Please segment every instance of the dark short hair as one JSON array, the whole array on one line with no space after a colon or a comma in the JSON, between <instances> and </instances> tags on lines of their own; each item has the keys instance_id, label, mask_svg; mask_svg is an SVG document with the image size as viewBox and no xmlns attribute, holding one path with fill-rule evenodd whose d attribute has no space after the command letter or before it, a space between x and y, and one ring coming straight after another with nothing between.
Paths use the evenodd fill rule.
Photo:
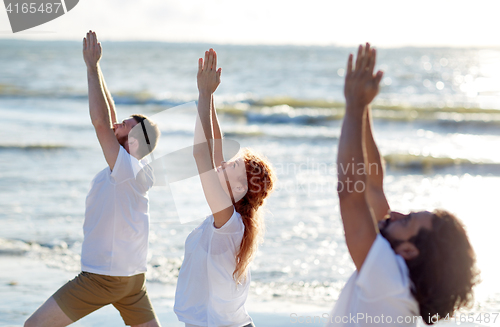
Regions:
<instances>
[{"instance_id":1,"label":"dark short hair","mask_svg":"<svg viewBox=\"0 0 500 327\"><path fill-rule=\"evenodd\" d=\"M409 269L410 278L413 282L412 293L419 304L420 314L426 324L431 325L440 319L446 318L449 313L450 317L459 308L471 306L473 299L472 287L479 281L479 272L475 265L475 254L462 224L453 214L443 210L435 210L432 216L432 229L421 228L419 232L409 240L418 248L419 254L416 258L405 261Z\"/></svg>"},{"instance_id":2,"label":"dark short hair","mask_svg":"<svg viewBox=\"0 0 500 327\"><path fill-rule=\"evenodd\" d=\"M142 158L153 152L156 147L161 133L156 123L144 115L139 114L135 114L130 116L138 123L130 132L128 136L137 139L139 142L139 146L137 155Z\"/></svg>"}]
</instances>

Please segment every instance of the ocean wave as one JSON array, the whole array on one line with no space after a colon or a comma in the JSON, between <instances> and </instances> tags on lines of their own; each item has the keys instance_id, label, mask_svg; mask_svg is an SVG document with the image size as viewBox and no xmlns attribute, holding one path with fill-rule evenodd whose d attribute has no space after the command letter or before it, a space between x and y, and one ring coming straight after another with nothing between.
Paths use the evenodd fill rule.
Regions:
<instances>
[{"instance_id":1,"label":"ocean wave","mask_svg":"<svg viewBox=\"0 0 500 327\"><path fill-rule=\"evenodd\" d=\"M54 150L67 149L72 147L66 145L60 144L25 144L21 145L9 144L0 144L0 151L5 150L12 150L33 151L50 151Z\"/></svg>"},{"instance_id":2,"label":"ocean wave","mask_svg":"<svg viewBox=\"0 0 500 327\"><path fill-rule=\"evenodd\" d=\"M344 110L345 106L345 103L326 99L298 99L287 97L265 97L267 98L257 99L250 98L246 101L253 107L275 107L283 105L286 105L293 108L309 108L340 109ZM454 106L446 106L442 107L432 106L419 106L408 104L391 104L386 101L381 100L379 101L376 100L372 105L373 109L382 110L403 112L414 111L418 113L446 112L455 113L475 113L500 114L500 109L490 109L474 107Z\"/></svg>"},{"instance_id":3,"label":"ocean wave","mask_svg":"<svg viewBox=\"0 0 500 327\"><path fill-rule=\"evenodd\" d=\"M62 240L58 240L48 243L26 242L27 241L0 238L0 255L13 256L24 256L42 261L48 266L52 268L57 268L62 270L79 272L81 268L80 254L81 248L81 243L77 242L69 244ZM153 257L148 264L148 279L154 281L169 284L175 283L182 263L182 258Z\"/></svg>"},{"instance_id":4,"label":"ocean wave","mask_svg":"<svg viewBox=\"0 0 500 327\"><path fill-rule=\"evenodd\" d=\"M145 91L141 92L121 92L113 92L113 99L116 104L121 105L155 105L163 107L171 107L183 104L190 101L193 101L194 97L188 95L182 96L182 95L167 97L159 95L155 95ZM23 89L16 85L0 84L0 97L13 98L40 98L63 99L86 101L88 97L86 90L46 90Z\"/></svg>"},{"instance_id":5,"label":"ocean wave","mask_svg":"<svg viewBox=\"0 0 500 327\"><path fill-rule=\"evenodd\" d=\"M500 168L500 163L481 161L475 161L463 158L440 157L421 155L398 153L384 155L384 160L389 167L396 168L425 169L450 167L453 166L483 166L493 168Z\"/></svg>"},{"instance_id":6,"label":"ocean wave","mask_svg":"<svg viewBox=\"0 0 500 327\"><path fill-rule=\"evenodd\" d=\"M75 251L74 247L78 247L79 244L74 244L70 247L65 241L56 241L52 243L43 244L34 242L27 242L20 240L16 240L0 238L0 255L21 256L27 256L27 257L40 260L50 267L57 268L69 271L80 271L80 255Z\"/></svg>"},{"instance_id":7,"label":"ocean wave","mask_svg":"<svg viewBox=\"0 0 500 327\"><path fill-rule=\"evenodd\" d=\"M251 122L278 124L303 124L316 125L326 121L343 119L345 103L326 99L300 99L288 97L267 97L259 98L251 94L239 94L237 95L222 95L217 97L218 111L225 114L244 117ZM481 123L500 124L500 110L484 108L459 106L438 107L406 104L395 105L383 100L373 103L373 118L397 121L414 121L418 120L440 122L463 123ZM191 94L155 94L145 91L122 91L113 93L113 97L117 105L151 105L160 110L184 104L197 98ZM0 84L0 97L40 97L59 98L79 100L87 100L87 95L85 91L78 91L64 90L56 91L22 90L18 86L6 84Z\"/></svg>"},{"instance_id":8,"label":"ocean wave","mask_svg":"<svg viewBox=\"0 0 500 327\"><path fill-rule=\"evenodd\" d=\"M500 124L500 110L492 109L468 108L412 108L374 105L372 110L374 119L379 119L395 121L418 121L461 123ZM235 108L231 106L223 106L217 110L223 113L245 117L249 122L279 124L288 124L286 123L315 125L332 120L341 120L344 116L344 108L337 108L333 107L329 108L303 107L297 108L285 104L272 107L258 107L250 106L246 109Z\"/></svg>"},{"instance_id":9,"label":"ocean wave","mask_svg":"<svg viewBox=\"0 0 500 327\"><path fill-rule=\"evenodd\" d=\"M317 124L329 120L339 120L342 116L342 112L337 109L309 108L294 108L288 105L280 105L272 107L264 107L258 110L251 110L246 113L247 120L251 122L280 123L312 124Z\"/></svg>"},{"instance_id":10,"label":"ocean wave","mask_svg":"<svg viewBox=\"0 0 500 327\"><path fill-rule=\"evenodd\" d=\"M169 96L155 95L148 92L114 92L113 95L113 99L117 105L153 105L163 107L171 107L181 105L196 99L194 96L186 95Z\"/></svg>"},{"instance_id":11,"label":"ocean wave","mask_svg":"<svg viewBox=\"0 0 500 327\"><path fill-rule=\"evenodd\" d=\"M248 101L251 105L261 107L273 107L283 105L285 105L296 108L303 108L307 107L312 108L344 108L346 103L340 102L332 101L324 99L297 99L289 97L266 97L261 99L249 99Z\"/></svg>"},{"instance_id":12,"label":"ocean wave","mask_svg":"<svg viewBox=\"0 0 500 327\"><path fill-rule=\"evenodd\" d=\"M24 89L16 85L4 84L0 84L0 97L15 98L20 98L18 97L27 98L57 98L80 99L87 99L87 94L83 92L72 93L67 90L42 90Z\"/></svg>"},{"instance_id":13,"label":"ocean wave","mask_svg":"<svg viewBox=\"0 0 500 327\"><path fill-rule=\"evenodd\" d=\"M230 130L226 132L224 132L224 137L228 138L241 137L257 137L266 136L266 135L263 131L259 129L251 128L252 129L242 130Z\"/></svg>"},{"instance_id":14,"label":"ocean wave","mask_svg":"<svg viewBox=\"0 0 500 327\"><path fill-rule=\"evenodd\" d=\"M338 131L329 128L325 128L295 129L283 129L263 128L255 125L253 126L246 126L242 128L234 129L226 129L224 136L228 138L243 138L264 137L268 139L272 138L275 139L316 139L314 140L322 139L329 140L338 139Z\"/></svg>"},{"instance_id":15,"label":"ocean wave","mask_svg":"<svg viewBox=\"0 0 500 327\"><path fill-rule=\"evenodd\" d=\"M11 255L16 256L23 255L29 251L31 247L29 244L22 241L15 240L11 240L0 238L0 255Z\"/></svg>"}]
</instances>

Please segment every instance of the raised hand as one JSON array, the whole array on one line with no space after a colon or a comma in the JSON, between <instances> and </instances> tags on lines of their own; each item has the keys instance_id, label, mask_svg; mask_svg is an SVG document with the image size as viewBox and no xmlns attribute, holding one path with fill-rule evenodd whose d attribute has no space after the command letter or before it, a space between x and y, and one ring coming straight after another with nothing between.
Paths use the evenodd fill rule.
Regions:
<instances>
[{"instance_id":1,"label":"raised hand","mask_svg":"<svg viewBox=\"0 0 500 327\"><path fill-rule=\"evenodd\" d=\"M199 58L199 63L197 78L197 82L200 95L210 95L214 93L220 83L221 72L221 68L217 69L217 57L216 53L213 49L209 49L211 50L205 52L205 59Z\"/></svg>"},{"instance_id":2,"label":"raised hand","mask_svg":"<svg viewBox=\"0 0 500 327\"><path fill-rule=\"evenodd\" d=\"M89 31L86 36L83 40L83 54L84 60L88 68L96 68L100 60L102 55L102 51L101 44L97 41L97 37L95 32Z\"/></svg>"},{"instance_id":3,"label":"raised hand","mask_svg":"<svg viewBox=\"0 0 500 327\"><path fill-rule=\"evenodd\" d=\"M359 47L354 70L353 69L353 56L351 53L348 60L347 72L345 82L344 94L346 99L347 108L363 108L372 102L372 101L379 92L379 85L383 75L383 71L379 71L374 75L373 73L376 60L376 50L370 48L370 44L368 42L364 48L361 44Z\"/></svg>"}]
</instances>

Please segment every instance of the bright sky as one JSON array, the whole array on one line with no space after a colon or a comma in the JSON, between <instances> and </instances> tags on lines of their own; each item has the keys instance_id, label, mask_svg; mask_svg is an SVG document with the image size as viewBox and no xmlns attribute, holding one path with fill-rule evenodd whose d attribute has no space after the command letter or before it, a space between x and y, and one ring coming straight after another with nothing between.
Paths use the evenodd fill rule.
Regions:
<instances>
[{"instance_id":1,"label":"bright sky","mask_svg":"<svg viewBox=\"0 0 500 327\"><path fill-rule=\"evenodd\" d=\"M88 29L96 30L102 40L157 40L162 41L248 44L353 45L368 41L379 47L407 46L500 46L500 38L498 34L497 0L358 0L307 0L303 1L289 0L150 0L146 1L118 0L81 0L75 8L60 18L23 32L12 34L5 9L0 8L0 38L80 40Z\"/></svg>"}]
</instances>

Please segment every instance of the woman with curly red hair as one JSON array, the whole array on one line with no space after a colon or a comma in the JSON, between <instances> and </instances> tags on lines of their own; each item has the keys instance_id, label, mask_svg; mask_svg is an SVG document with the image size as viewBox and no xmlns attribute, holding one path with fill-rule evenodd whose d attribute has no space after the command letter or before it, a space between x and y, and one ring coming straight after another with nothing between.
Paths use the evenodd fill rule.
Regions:
<instances>
[{"instance_id":1,"label":"woman with curly red hair","mask_svg":"<svg viewBox=\"0 0 500 327\"><path fill-rule=\"evenodd\" d=\"M248 293L250 282L249 266L263 233L263 219L259 213L259 209L274 187L275 177L272 167L266 159L249 149L243 149L232 161L224 162L222 150L222 137L214 105L213 94L220 83L221 69L217 69L217 58L215 50L211 49L205 53L205 59L200 58L197 79L199 92L198 111L194 141L194 155L206 199L212 212L186 239L184 260L179 274L176 292L174 310L179 320L185 323L187 327L212 326L224 326L233 327L254 326L244 306Z\"/></svg>"}]
</instances>

